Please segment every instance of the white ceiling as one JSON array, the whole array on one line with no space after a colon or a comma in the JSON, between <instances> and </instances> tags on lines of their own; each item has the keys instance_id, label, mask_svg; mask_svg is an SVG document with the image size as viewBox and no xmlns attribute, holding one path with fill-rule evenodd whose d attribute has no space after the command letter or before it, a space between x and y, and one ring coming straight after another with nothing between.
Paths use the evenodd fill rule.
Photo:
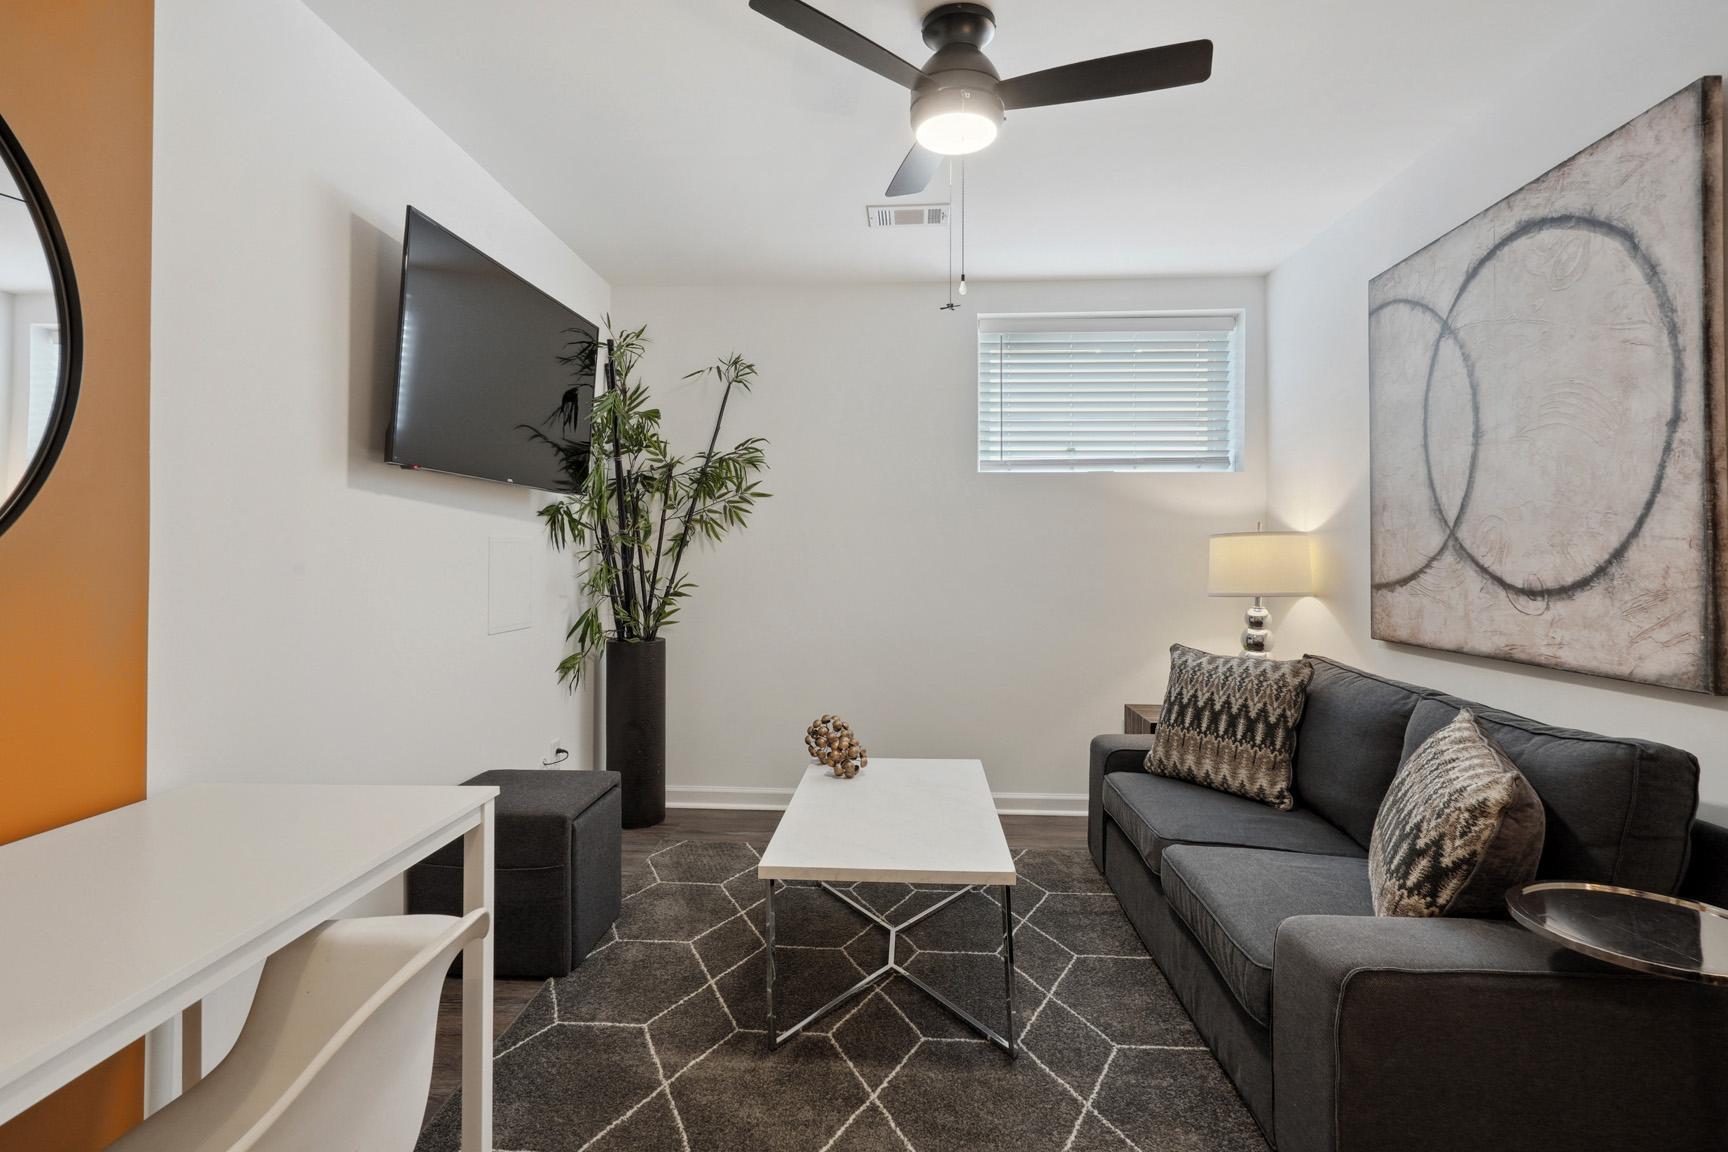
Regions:
<instances>
[{"instance_id":1,"label":"white ceiling","mask_svg":"<svg viewBox=\"0 0 1728 1152\"><path fill-rule=\"evenodd\" d=\"M308 0L308 4L614 285L688 285L810 280L940 280L947 270L943 232L867 230L863 206L877 202L910 142L905 90L802 39L748 9L746 0ZM997 143L968 162L967 266L971 278L1079 277L1267 271L1375 190L1607 0L999 0L997 38L987 51L1004 76L1151 45L1207 37L1216 42L1213 79L1196 88L1012 113ZM927 56L918 33L929 0L820 0L818 7L920 65ZM946 199L947 179L940 175L926 198Z\"/></svg>"}]
</instances>

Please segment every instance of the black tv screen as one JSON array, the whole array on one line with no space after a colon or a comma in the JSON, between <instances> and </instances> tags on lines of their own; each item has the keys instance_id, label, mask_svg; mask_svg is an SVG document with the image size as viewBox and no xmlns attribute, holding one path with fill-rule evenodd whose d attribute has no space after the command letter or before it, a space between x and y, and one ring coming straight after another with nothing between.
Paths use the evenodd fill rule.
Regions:
<instances>
[{"instance_id":1,"label":"black tv screen","mask_svg":"<svg viewBox=\"0 0 1728 1152\"><path fill-rule=\"evenodd\" d=\"M536 430L555 441L587 438L587 410L592 398L595 325L410 206L405 227L395 403L386 450L389 463L557 491L572 487L558 450L532 435ZM571 389L579 386L580 411L563 406Z\"/></svg>"}]
</instances>

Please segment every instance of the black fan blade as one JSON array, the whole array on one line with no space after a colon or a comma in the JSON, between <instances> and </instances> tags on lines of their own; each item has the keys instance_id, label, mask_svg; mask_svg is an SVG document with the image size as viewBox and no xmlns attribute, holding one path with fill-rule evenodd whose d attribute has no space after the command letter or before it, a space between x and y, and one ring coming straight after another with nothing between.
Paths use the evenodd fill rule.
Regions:
<instances>
[{"instance_id":1,"label":"black fan blade","mask_svg":"<svg viewBox=\"0 0 1728 1152\"><path fill-rule=\"evenodd\" d=\"M836 20L799 0L750 0L750 8L811 41L909 89L926 78L918 68Z\"/></svg>"},{"instance_id":2,"label":"black fan blade","mask_svg":"<svg viewBox=\"0 0 1728 1152\"><path fill-rule=\"evenodd\" d=\"M934 176L944 158L941 154L929 150L915 143L904 159L887 190L886 195L892 197L904 196L923 192Z\"/></svg>"},{"instance_id":3,"label":"black fan blade","mask_svg":"<svg viewBox=\"0 0 1728 1152\"><path fill-rule=\"evenodd\" d=\"M1001 82L996 91L1007 109L1018 109L1121 96L1200 83L1210 78L1213 49L1211 40L1197 40L1090 60L1015 77Z\"/></svg>"}]
</instances>

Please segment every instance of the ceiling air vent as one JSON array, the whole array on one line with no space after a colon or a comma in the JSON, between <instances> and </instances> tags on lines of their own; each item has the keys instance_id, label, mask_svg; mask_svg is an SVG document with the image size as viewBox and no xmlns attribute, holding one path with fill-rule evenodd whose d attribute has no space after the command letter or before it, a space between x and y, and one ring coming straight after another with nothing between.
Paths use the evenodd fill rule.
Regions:
<instances>
[{"instance_id":1,"label":"ceiling air vent","mask_svg":"<svg viewBox=\"0 0 1728 1152\"><path fill-rule=\"evenodd\" d=\"M874 228L943 226L948 221L948 204L933 205L875 205L867 207L867 224Z\"/></svg>"}]
</instances>

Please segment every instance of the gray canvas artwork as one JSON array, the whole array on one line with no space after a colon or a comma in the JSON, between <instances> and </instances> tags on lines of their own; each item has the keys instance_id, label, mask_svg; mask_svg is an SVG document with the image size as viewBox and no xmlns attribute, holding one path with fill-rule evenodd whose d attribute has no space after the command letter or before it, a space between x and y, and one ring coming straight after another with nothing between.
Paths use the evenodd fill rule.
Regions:
<instances>
[{"instance_id":1,"label":"gray canvas artwork","mask_svg":"<svg viewBox=\"0 0 1728 1152\"><path fill-rule=\"evenodd\" d=\"M1371 510L1372 634L1379 639L1705 692L1724 692L1723 567L1718 541L1728 538L1719 491L1724 479L1722 92L1719 77L1693 84L1374 279L1370 286Z\"/></svg>"}]
</instances>

